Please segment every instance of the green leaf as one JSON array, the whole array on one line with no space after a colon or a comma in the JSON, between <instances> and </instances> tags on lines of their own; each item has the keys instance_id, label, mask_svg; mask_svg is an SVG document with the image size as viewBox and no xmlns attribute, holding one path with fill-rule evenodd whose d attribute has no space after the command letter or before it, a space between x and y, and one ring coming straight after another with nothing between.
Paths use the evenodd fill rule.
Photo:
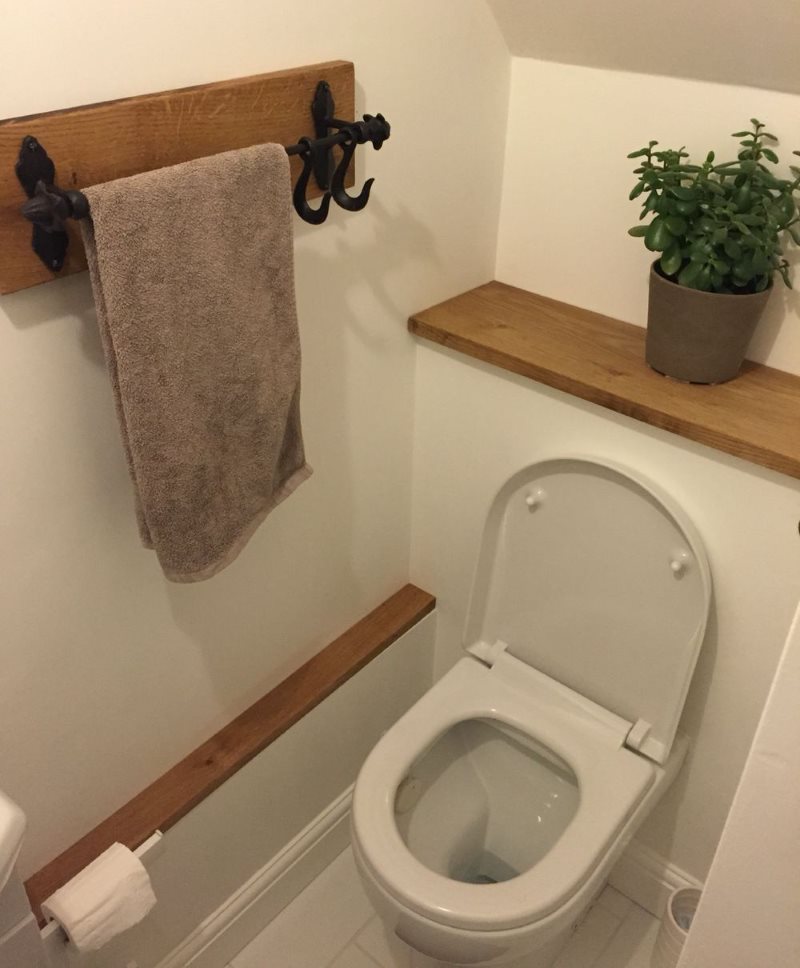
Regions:
<instances>
[{"instance_id":1,"label":"green leaf","mask_svg":"<svg viewBox=\"0 0 800 968\"><path fill-rule=\"evenodd\" d=\"M658 204L658 198L657 193L653 190L646 200L643 207L643 216L655 210Z\"/></svg>"},{"instance_id":2,"label":"green leaf","mask_svg":"<svg viewBox=\"0 0 800 968\"><path fill-rule=\"evenodd\" d=\"M724 244L724 251L731 259L735 261L742 257L742 248L735 240L727 239Z\"/></svg>"},{"instance_id":3,"label":"green leaf","mask_svg":"<svg viewBox=\"0 0 800 968\"><path fill-rule=\"evenodd\" d=\"M796 206L795 201L792 195L786 195L781 198L778 204L778 207L780 212L782 225L784 225L794 218L796 211Z\"/></svg>"},{"instance_id":4,"label":"green leaf","mask_svg":"<svg viewBox=\"0 0 800 968\"><path fill-rule=\"evenodd\" d=\"M777 154L772 150L768 148L762 148L762 155L772 162L776 164L779 162Z\"/></svg>"},{"instance_id":5,"label":"green leaf","mask_svg":"<svg viewBox=\"0 0 800 968\"><path fill-rule=\"evenodd\" d=\"M679 284L690 287L692 287L694 282L699 275L703 268L703 264L698 262L690 262L680 273L678 277Z\"/></svg>"},{"instance_id":6,"label":"green leaf","mask_svg":"<svg viewBox=\"0 0 800 968\"><path fill-rule=\"evenodd\" d=\"M664 220L661 216L657 216L649 226L645 236L645 245L651 251L663 251L669 246L672 241L672 237L667 228Z\"/></svg>"},{"instance_id":7,"label":"green leaf","mask_svg":"<svg viewBox=\"0 0 800 968\"><path fill-rule=\"evenodd\" d=\"M680 247L676 244L672 244L664 253L661 257L659 263L661 268L665 275L672 276L676 274L680 269L683 262Z\"/></svg>"},{"instance_id":8,"label":"green leaf","mask_svg":"<svg viewBox=\"0 0 800 968\"><path fill-rule=\"evenodd\" d=\"M627 158L632 159L640 157L649 155L649 150L645 148L627 154Z\"/></svg>"},{"instance_id":9,"label":"green leaf","mask_svg":"<svg viewBox=\"0 0 800 968\"><path fill-rule=\"evenodd\" d=\"M695 201L695 193L694 189L682 187L683 186L676 186L669 189L670 194L679 200L684 201Z\"/></svg>"},{"instance_id":10,"label":"green leaf","mask_svg":"<svg viewBox=\"0 0 800 968\"><path fill-rule=\"evenodd\" d=\"M748 212L751 206L752 196L751 187L748 181L739 188L734 197L734 203L739 212Z\"/></svg>"},{"instance_id":11,"label":"green leaf","mask_svg":"<svg viewBox=\"0 0 800 968\"><path fill-rule=\"evenodd\" d=\"M698 209L697 204L693 201L675 200L675 210L679 215L688 216L695 214Z\"/></svg>"},{"instance_id":12,"label":"green leaf","mask_svg":"<svg viewBox=\"0 0 800 968\"><path fill-rule=\"evenodd\" d=\"M683 235L686 233L688 226L685 220L677 216L667 216L664 220L666 227L671 235L678 237Z\"/></svg>"},{"instance_id":13,"label":"green leaf","mask_svg":"<svg viewBox=\"0 0 800 968\"><path fill-rule=\"evenodd\" d=\"M629 195L629 199L633 200L639 196L644 191L645 187L644 183L638 182L631 191Z\"/></svg>"},{"instance_id":14,"label":"green leaf","mask_svg":"<svg viewBox=\"0 0 800 968\"><path fill-rule=\"evenodd\" d=\"M648 226L644 225L638 225L629 229L628 232L629 235L635 237L643 237L647 234Z\"/></svg>"}]
</instances>

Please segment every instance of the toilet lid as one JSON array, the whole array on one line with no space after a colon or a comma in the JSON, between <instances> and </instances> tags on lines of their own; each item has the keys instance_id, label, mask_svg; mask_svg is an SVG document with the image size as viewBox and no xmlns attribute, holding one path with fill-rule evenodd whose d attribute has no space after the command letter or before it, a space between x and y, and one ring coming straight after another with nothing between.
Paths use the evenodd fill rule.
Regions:
<instances>
[{"instance_id":1,"label":"toilet lid","mask_svg":"<svg viewBox=\"0 0 800 968\"><path fill-rule=\"evenodd\" d=\"M467 623L467 644L504 642L511 654L633 724L629 744L660 764L668 756L706 627L711 591L710 572L701 539L682 510L655 486L615 464L584 458L562 458L535 464L516 474L503 486L492 504L484 531Z\"/></svg>"}]
</instances>

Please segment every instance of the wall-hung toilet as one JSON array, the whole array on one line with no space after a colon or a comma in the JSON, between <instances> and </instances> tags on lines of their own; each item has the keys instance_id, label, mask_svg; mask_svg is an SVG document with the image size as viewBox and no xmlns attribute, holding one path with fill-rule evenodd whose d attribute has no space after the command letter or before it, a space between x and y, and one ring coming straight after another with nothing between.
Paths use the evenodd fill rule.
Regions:
<instances>
[{"instance_id":1,"label":"wall-hung toilet","mask_svg":"<svg viewBox=\"0 0 800 968\"><path fill-rule=\"evenodd\" d=\"M513 964L549 968L608 875L612 864L680 768L687 746L675 731L705 631L711 596L710 572L700 538L682 510L649 483L615 465L585 458L562 458L536 464L515 475L498 493L487 519L470 603L464 657L383 736L364 763L355 787L352 814L352 849L364 883L387 928L426 958L457 965Z\"/></svg>"}]
</instances>

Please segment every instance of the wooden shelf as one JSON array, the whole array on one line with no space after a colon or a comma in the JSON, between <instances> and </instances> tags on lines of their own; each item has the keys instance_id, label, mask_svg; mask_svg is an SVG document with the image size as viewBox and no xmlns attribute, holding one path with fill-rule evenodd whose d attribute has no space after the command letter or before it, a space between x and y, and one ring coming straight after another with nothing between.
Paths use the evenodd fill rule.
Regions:
<instances>
[{"instance_id":1,"label":"wooden shelf","mask_svg":"<svg viewBox=\"0 0 800 968\"><path fill-rule=\"evenodd\" d=\"M408 326L412 333L596 404L787 475L800 479L800 377L747 361L738 379L712 387L686 384L656 374L644 362L645 329L494 281L412 316Z\"/></svg>"}]
</instances>

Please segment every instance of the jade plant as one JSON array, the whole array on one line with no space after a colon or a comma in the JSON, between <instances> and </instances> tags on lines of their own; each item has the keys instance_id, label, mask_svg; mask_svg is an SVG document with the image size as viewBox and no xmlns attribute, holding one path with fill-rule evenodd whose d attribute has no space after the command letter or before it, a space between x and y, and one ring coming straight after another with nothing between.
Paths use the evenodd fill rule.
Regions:
<instances>
[{"instance_id":1,"label":"jade plant","mask_svg":"<svg viewBox=\"0 0 800 968\"><path fill-rule=\"evenodd\" d=\"M778 178L773 169L780 159L767 143L778 140L756 119L751 119L752 130L733 133L741 146L736 160L716 164L714 152L709 152L702 166L688 163L688 153L682 149L655 150L658 142L652 140L648 146L632 153L627 157L641 160L635 172L639 179L630 194L631 200L644 196L640 221L652 215L651 222L630 228L629 235L643 238L646 248L660 254L658 266L662 274L680 285L697 290L731 294L761 292L768 287L775 271L790 288L789 264L784 256L783 244L788 237L800 245L800 224L796 196L800 183L800 167L789 166L793 179Z\"/></svg>"}]
</instances>

